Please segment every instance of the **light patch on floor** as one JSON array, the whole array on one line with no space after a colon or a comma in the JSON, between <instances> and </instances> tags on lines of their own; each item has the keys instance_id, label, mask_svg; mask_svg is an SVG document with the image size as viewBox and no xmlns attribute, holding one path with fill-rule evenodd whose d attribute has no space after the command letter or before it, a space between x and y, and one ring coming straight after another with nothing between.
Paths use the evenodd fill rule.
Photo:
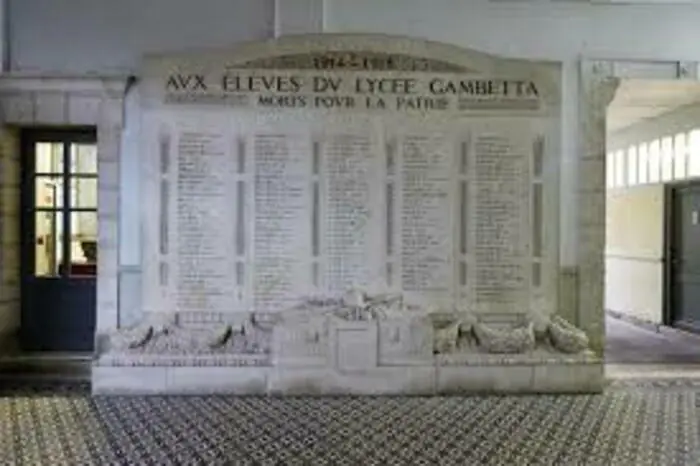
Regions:
<instances>
[{"instance_id":1,"label":"light patch on floor","mask_svg":"<svg viewBox=\"0 0 700 466\"><path fill-rule=\"evenodd\" d=\"M669 328L664 328L658 331L636 325L626 321L608 316L606 320L606 337L605 362L611 364L621 364L684 365L700 364L700 337L695 335Z\"/></svg>"}]
</instances>

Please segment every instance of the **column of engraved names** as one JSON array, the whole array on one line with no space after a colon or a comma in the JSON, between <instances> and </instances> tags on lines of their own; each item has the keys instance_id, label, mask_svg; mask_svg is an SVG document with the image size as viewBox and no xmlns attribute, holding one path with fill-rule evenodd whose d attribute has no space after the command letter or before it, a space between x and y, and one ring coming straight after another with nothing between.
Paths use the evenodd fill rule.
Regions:
<instances>
[{"instance_id":1,"label":"column of engraved names","mask_svg":"<svg viewBox=\"0 0 700 466\"><path fill-rule=\"evenodd\" d=\"M279 310L289 306L305 291L309 281L308 263L310 259L308 211L310 207L309 190L310 181L309 170L309 152L298 147L295 136L280 134L257 134L254 140L254 211L254 306L260 310Z\"/></svg>"},{"instance_id":2,"label":"column of engraved names","mask_svg":"<svg viewBox=\"0 0 700 466\"><path fill-rule=\"evenodd\" d=\"M479 135L475 142L474 181L476 185L476 202L474 207L475 249L475 296L477 304L491 304L515 305L523 300L526 284L527 236L529 232L525 220L529 205L527 163L526 155L515 149L506 137L490 134Z\"/></svg>"},{"instance_id":3,"label":"column of engraved names","mask_svg":"<svg viewBox=\"0 0 700 466\"><path fill-rule=\"evenodd\" d=\"M370 282L369 257L369 222L372 198L371 194L372 160L374 156L369 137L357 134L336 134L329 137L324 147L324 170L323 174L325 195L324 206L324 286L329 291L342 291L352 287L366 286Z\"/></svg>"},{"instance_id":4,"label":"column of engraved names","mask_svg":"<svg viewBox=\"0 0 700 466\"><path fill-rule=\"evenodd\" d=\"M450 200L450 178L453 155L448 144L443 144L441 138L416 135L406 137L403 142L402 175L401 239L402 285L403 291L436 292L449 292L452 273L451 265L452 245L451 209Z\"/></svg>"},{"instance_id":5,"label":"column of engraved names","mask_svg":"<svg viewBox=\"0 0 700 466\"><path fill-rule=\"evenodd\" d=\"M231 311L234 305L235 293L233 279L231 275L233 259L231 252L233 232L230 221L233 203L228 176L228 155L224 138L221 134L191 131L184 131L179 135L177 167L177 240L178 274L177 285L179 310L200 311Z\"/></svg>"}]
</instances>

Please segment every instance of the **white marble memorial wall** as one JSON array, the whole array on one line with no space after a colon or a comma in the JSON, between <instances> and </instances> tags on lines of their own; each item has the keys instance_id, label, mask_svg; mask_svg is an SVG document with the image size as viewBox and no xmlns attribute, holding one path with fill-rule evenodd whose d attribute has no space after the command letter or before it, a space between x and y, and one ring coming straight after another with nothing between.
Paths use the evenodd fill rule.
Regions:
<instances>
[{"instance_id":1,"label":"white marble memorial wall","mask_svg":"<svg viewBox=\"0 0 700 466\"><path fill-rule=\"evenodd\" d=\"M144 205L146 312L281 312L308 295L338 295L353 287L374 293L401 292L410 303L447 308L461 305L479 313L527 313L534 306L551 314L556 299L542 299L544 289L553 294L556 262L556 216L551 204L551 188L557 174L547 144L553 125L540 115L507 115L507 110L482 114L435 110L431 112L309 109L286 108L275 112L196 104L162 104L146 110L144 129L144 196L158 201Z\"/></svg>"},{"instance_id":2,"label":"white marble memorial wall","mask_svg":"<svg viewBox=\"0 0 700 466\"><path fill-rule=\"evenodd\" d=\"M246 45L227 51L154 57L147 59L140 88L142 111L141 164L144 321L107 336L94 373L96 393L129 391L131 368L152 365L167 379L202 374L203 380L167 382L166 392L200 391L215 387L204 379L213 365L229 367L231 378L219 381L234 392L301 393L431 393L468 390L588 390L601 386L602 366L588 348L588 336L558 317L560 70L556 64L513 61L422 41L374 36L307 36ZM535 369L548 364L550 372Z\"/></svg>"}]
</instances>

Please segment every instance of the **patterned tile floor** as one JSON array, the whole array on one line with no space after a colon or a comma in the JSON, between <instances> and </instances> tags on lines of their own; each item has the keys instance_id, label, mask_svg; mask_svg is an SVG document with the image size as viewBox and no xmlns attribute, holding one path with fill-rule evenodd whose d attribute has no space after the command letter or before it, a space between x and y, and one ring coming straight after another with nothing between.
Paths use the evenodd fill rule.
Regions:
<instances>
[{"instance_id":1,"label":"patterned tile floor","mask_svg":"<svg viewBox=\"0 0 700 466\"><path fill-rule=\"evenodd\" d=\"M24 465L142 464L147 465L401 465L405 464L474 465L700 465L699 439L700 381L624 381L614 382L603 394L574 396L387 397L383 398L361 397L278 398L207 396L175 397L90 397L88 384L35 382L30 385L5 381L0 393L0 465Z\"/></svg>"}]
</instances>

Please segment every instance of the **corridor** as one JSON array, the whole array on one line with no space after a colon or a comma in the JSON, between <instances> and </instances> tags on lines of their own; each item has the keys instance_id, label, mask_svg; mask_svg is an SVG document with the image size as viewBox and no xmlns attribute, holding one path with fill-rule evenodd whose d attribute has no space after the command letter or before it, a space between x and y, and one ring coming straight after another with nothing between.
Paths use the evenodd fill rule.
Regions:
<instances>
[{"instance_id":1,"label":"corridor","mask_svg":"<svg viewBox=\"0 0 700 466\"><path fill-rule=\"evenodd\" d=\"M659 331L636 325L617 318L606 316L606 340L605 359L607 364L700 364L700 336L662 326Z\"/></svg>"}]
</instances>

